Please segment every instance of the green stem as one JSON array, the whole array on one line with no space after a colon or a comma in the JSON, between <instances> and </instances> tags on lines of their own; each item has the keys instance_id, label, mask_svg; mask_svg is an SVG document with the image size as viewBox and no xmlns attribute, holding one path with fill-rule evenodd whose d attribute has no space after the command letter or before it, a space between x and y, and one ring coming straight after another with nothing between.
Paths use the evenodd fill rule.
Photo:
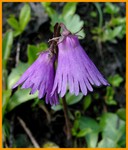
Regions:
<instances>
[{"instance_id":1,"label":"green stem","mask_svg":"<svg viewBox=\"0 0 128 150\"><path fill-rule=\"evenodd\" d=\"M96 7L99 14L99 26L101 29L103 22L103 17L101 8L99 3L94 3L95 7Z\"/></svg>"}]
</instances>

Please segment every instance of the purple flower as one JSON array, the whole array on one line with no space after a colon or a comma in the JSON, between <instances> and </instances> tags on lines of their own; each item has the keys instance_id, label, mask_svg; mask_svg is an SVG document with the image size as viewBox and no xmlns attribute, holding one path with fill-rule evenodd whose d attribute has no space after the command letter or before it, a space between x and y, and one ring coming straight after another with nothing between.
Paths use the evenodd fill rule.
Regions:
<instances>
[{"instance_id":1,"label":"purple flower","mask_svg":"<svg viewBox=\"0 0 128 150\"><path fill-rule=\"evenodd\" d=\"M103 77L94 64L83 49L80 44L76 35L73 35L68 32L64 31L62 35L64 36L58 43L58 64L56 72L55 79L52 91L52 95L57 90L61 97L63 97L65 94L68 86L70 93L77 95L79 94L80 90L85 95L87 95L87 91L93 91L93 89L92 85L100 86L101 85L109 85L108 83Z\"/></svg>"},{"instance_id":2,"label":"purple flower","mask_svg":"<svg viewBox=\"0 0 128 150\"><path fill-rule=\"evenodd\" d=\"M55 106L58 102L57 92L55 91L53 95L51 97L51 91L53 87L54 79L55 74L54 67L55 56L51 56L49 53L49 51L45 51L45 52L40 53L39 57L37 59L25 72L21 77L19 80L13 87L14 88L20 85L21 84L23 84L21 88L25 89L27 88L31 88L31 90L30 94L34 94L38 89L39 93L38 97L41 98L45 96L46 94L46 103L50 103L51 105L55 104Z\"/></svg>"}]
</instances>

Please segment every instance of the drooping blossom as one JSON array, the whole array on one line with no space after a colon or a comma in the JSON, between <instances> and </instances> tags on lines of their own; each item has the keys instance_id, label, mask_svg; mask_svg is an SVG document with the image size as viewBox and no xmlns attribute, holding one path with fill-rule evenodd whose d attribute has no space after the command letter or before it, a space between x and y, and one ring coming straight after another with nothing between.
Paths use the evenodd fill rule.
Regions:
<instances>
[{"instance_id":1,"label":"drooping blossom","mask_svg":"<svg viewBox=\"0 0 128 150\"><path fill-rule=\"evenodd\" d=\"M59 40L58 45L58 64L56 72L55 79L53 87L52 94L53 95L56 89L62 98L65 94L68 86L70 93L77 95L78 95L80 91L86 96L88 91L93 91L93 89L92 85L98 86L103 85L107 86L109 84L98 70L94 64L88 56L80 44L77 36L70 33L62 23L61 26L63 30L62 35L62 39Z\"/></svg>"},{"instance_id":2,"label":"drooping blossom","mask_svg":"<svg viewBox=\"0 0 128 150\"><path fill-rule=\"evenodd\" d=\"M44 51L46 52L41 52L39 56L35 62L26 70L19 80L13 87L14 88L15 88L21 84L23 84L21 88L24 89L31 88L31 90L30 94L34 94L38 89L39 93L39 96L38 94L39 99L40 99L46 95L45 101L47 102L45 103L50 103L51 105L55 104L55 106L58 102L57 92L55 91L53 95L51 97L51 91L53 86L55 74L54 66L55 56L50 55L49 51Z\"/></svg>"}]
</instances>

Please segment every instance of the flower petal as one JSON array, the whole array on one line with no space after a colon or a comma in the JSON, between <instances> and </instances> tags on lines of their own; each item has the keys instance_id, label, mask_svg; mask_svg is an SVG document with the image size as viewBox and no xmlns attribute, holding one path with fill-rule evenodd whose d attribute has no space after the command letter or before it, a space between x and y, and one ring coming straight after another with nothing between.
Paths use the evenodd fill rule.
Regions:
<instances>
[{"instance_id":1,"label":"flower petal","mask_svg":"<svg viewBox=\"0 0 128 150\"><path fill-rule=\"evenodd\" d=\"M47 51L40 53L39 57L37 59L26 71L21 77L17 83L15 84L13 88L14 88L23 83L22 87L20 88L31 88L31 90L30 94L34 94L38 89L39 93L38 97L41 98L45 96L46 94L46 103L50 103L55 104L58 102L58 97L52 96L51 97L51 93L53 85L55 75L54 70L54 65L55 57L50 57L49 52ZM57 94L56 89L53 94L56 95L57 95L56 92Z\"/></svg>"},{"instance_id":2,"label":"flower petal","mask_svg":"<svg viewBox=\"0 0 128 150\"><path fill-rule=\"evenodd\" d=\"M87 93L87 91L93 91L92 85L100 86L101 85L109 85L108 83L103 77L94 64L91 60L87 55L81 46L78 40L77 36L69 34L58 44L59 51L58 54L58 64L53 87L52 92L52 96L56 89L57 91L58 89L58 94L59 92L61 97L63 97L65 95L67 87L68 86L70 93L77 95L79 94L80 91L80 89L85 96Z\"/></svg>"}]
</instances>

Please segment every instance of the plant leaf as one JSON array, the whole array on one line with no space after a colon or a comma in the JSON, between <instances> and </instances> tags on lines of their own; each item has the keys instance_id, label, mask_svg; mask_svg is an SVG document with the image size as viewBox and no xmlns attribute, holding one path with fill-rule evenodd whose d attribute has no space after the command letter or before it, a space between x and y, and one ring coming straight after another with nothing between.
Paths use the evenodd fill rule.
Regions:
<instances>
[{"instance_id":1,"label":"plant leaf","mask_svg":"<svg viewBox=\"0 0 128 150\"><path fill-rule=\"evenodd\" d=\"M9 17L11 18L7 19L8 24L14 29L16 30L20 30L19 22L17 21L15 17Z\"/></svg>"},{"instance_id":2,"label":"plant leaf","mask_svg":"<svg viewBox=\"0 0 128 150\"><path fill-rule=\"evenodd\" d=\"M110 113L106 113L101 117L100 124L100 125L102 129L102 137L104 138L108 138L112 140L117 143L120 139L121 137L125 132L125 122L123 120L119 119L119 118L116 114Z\"/></svg>"},{"instance_id":3,"label":"plant leaf","mask_svg":"<svg viewBox=\"0 0 128 150\"><path fill-rule=\"evenodd\" d=\"M4 38L3 36L2 47L2 53L3 65L3 69L6 67L7 61L10 55L11 50L13 42L13 31L12 30L8 30L10 31L6 32Z\"/></svg>"},{"instance_id":4,"label":"plant leaf","mask_svg":"<svg viewBox=\"0 0 128 150\"><path fill-rule=\"evenodd\" d=\"M98 140L98 133L97 132L93 132L92 130L92 132L86 135L85 138L87 143L87 147L90 148L95 148L97 144Z\"/></svg>"},{"instance_id":5,"label":"plant leaf","mask_svg":"<svg viewBox=\"0 0 128 150\"><path fill-rule=\"evenodd\" d=\"M121 119L125 121L126 119L126 109L125 108L122 108L118 109L116 113L117 113L117 114Z\"/></svg>"},{"instance_id":6,"label":"plant leaf","mask_svg":"<svg viewBox=\"0 0 128 150\"><path fill-rule=\"evenodd\" d=\"M29 45L28 44L27 49L28 63L31 64L35 61L33 60L36 60L38 56L37 57L37 53L38 49L37 46L33 45Z\"/></svg>"},{"instance_id":7,"label":"plant leaf","mask_svg":"<svg viewBox=\"0 0 128 150\"><path fill-rule=\"evenodd\" d=\"M114 141L109 138L106 137L104 138L98 143L98 147L101 148L115 148L119 147L116 143L115 141Z\"/></svg>"},{"instance_id":8,"label":"plant leaf","mask_svg":"<svg viewBox=\"0 0 128 150\"><path fill-rule=\"evenodd\" d=\"M28 45L27 49L28 63L31 64L37 59L38 55L38 53L42 51L47 49L48 48L47 44L43 43L38 44L37 46L33 45Z\"/></svg>"},{"instance_id":9,"label":"plant leaf","mask_svg":"<svg viewBox=\"0 0 128 150\"><path fill-rule=\"evenodd\" d=\"M65 19L69 17L70 16L74 15L74 14L76 10L77 3L75 2L68 2L70 3L66 3L63 9L62 13L62 17Z\"/></svg>"},{"instance_id":10,"label":"plant leaf","mask_svg":"<svg viewBox=\"0 0 128 150\"><path fill-rule=\"evenodd\" d=\"M100 127L98 123L93 119L89 117L81 117L79 121L80 125L80 127L79 125L80 129L89 128L93 130L91 131L99 132L100 131Z\"/></svg>"},{"instance_id":11,"label":"plant leaf","mask_svg":"<svg viewBox=\"0 0 128 150\"><path fill-rule=\"evenodd\" d=\"M123 82L123 78L118 74L117 74L113 76L108 77L110 78L108 79L111 84L115 87L119 87L122 82Z\"/></svg>"},{"instance_id":12,"label":"plant leaf","mask_svg":"<svg viewBox=\"0 0 128 150\"><path fill-rule=\"evenodd\" d=\"M69 93L67 93L66 96L66 101L68 105L72 105L78 102L82 99L83 95L81 92L78 96L72 95ZM62 98L60 98L60 103L57 105L56 106L54 105L51 107L53 110L58 111L62 109L63 107L62 102Z\"/></svg>"},{"instance_id":13,"label":"plant leaf","mask_svg":"<svg viewBox=\"0 0 128 150\"><path fill-rule=\"evenodd\" d=\"M114 88L109 86L108 88L107 86L107 91L105 99L106 104L111 105L116 105L117 103L115 99L114 101L114 96L115 92Z\"/></svg>"},{"instance_id":14,"label":"plant leaf","mask_svg":"<svg viewBox=\"0 0 128 150\"><path fill-rule=\"evenodd\" d=\"M21 76L26 70L29 66L29 64L20 62L19 63L17 67L17 68L12 69L12 71L8 77L7 82L8 86L7 84L8 89L12 89L13 86L18 80Z\"/></svg>"},{"instance_id":15,"label":"plant leaf","mask_svg":"<svg viewBox=\"0 0 128 150\"><path fill-rule=\"evenodd\" d=\"M104 10L104 12L111 14L117 14L119 11L120 10L119 7L109 2L108 3L107 1L106 6Z\"/></svg>"},{"instance_id":16,"label":"plant leaf","mask_svg":"<svg viewBox=\"0 0 128 150\"><path fill-rule=\"evenodd\" d=\"M20 13L19 20L20 27L23 32L25 28L30 20L31 14L31 10L29 4L26 3L22 8Z\"/></svg>"},{"instance_id":17,"label":"plant leaf","mask_svg":"<svg viewBox=\"0 0 128 150\"><path fill-rule=\"evenodd\" d=\"M92 100L90 95L86 95L88 96L85 96L83 103L83 107L84 111L87 110L87 109L90 105Z\"/></svg>"},{"instance_id":18,"label":"plant leaf","mask_svg":"<svg viewBox=\"0 0 128 150\"><path fill-rule=\"evenodd\" d=\"M63 108L62 105L58 104L59 105L54 105L50 107L55 111L58 111L62 109Z\"/></svg>"},{"instance_id":19,"label":"plant leaf","mask_svg":"<svg viewBox=\"0 0 128 150\"><path fill-rule=\"evenodd\" d=\"M68 105L72 105L79 102L82 98L83 96L83 94L81 93L77 96L73 95L69 93L67 93L66 96L66 100Z\"/></svg>"},{"instance_id":20,"label":"plant leaf","mask_svg":"<svg viewBox=\"0 0 128 150\"><path fill-rule=\"evenodd\" d=\"M30 95L29 92L30 94L30 89L20 89L16 91L10 99L10 100L8 104L7 111L10 111L19 105L27 101L31 100L35 98L37 98L38 94L38 92L37 92L34 94Z\"/></svg>"},{"instance_id":21,"label":"plant leaf","mask_svg":"<svg viewBox=\"0 0 128 150\"><path fill-rule=\"evenodd\" d=\"M2 93L2 116L3 118L6 112L6 108L8 104L11 93L11 90L3 90Z\"/></svg>"},{"instance_id":22,"label":"plant leaf","mask_svg":"<svg viewBox=\"0 0 128 150\"><path fill-rule=\"evenodd\" d=\"M84 26L84 23L81 19L80 21L80 16L76 14L72 16L68 16L65 20L64 18L64 23L69 30L73 33L77 32L78 31ZM85 34L83 30L81 30L77 35L83 36L81 37L80 38L80 39L85 37Z\"/></svg>"},{"instance_id":23,"label":"plant leaf","mask_svg":"<svg viewBox=\"0 0 128 150\"><path fill-rule=\"evenodd\" d=\"M56 20L58 17L58 15L56 11L49 5L52 3L43 2L41 3L44 8L46 11L48 15L52 20ZM54 22L56 23L58 21ZM54 23L53 26L55 25Z\"/></svg>"},{"instance_id":24,"label":"plant leaf","mask_svg":"<svg viewBox=\"0 0 128 150\"><path fill-rule=\"evenodd\" d=\"M93 131L89 128L86 128L81 130L77 133L76 137L86 137L84 136L88 134Z\"/></svg>"},{"instance_id":25,"label":"plant leaf","mask_svg":"<svg viewBox=\"0 0 128 150\"><path fill-rule=\"evenodd\" d=\"M76 14L75 13L77 3L68 3L64 6L63 11L61 15L59 14L49 5L48 6L43 4L42 2L42 4L43 6L51 19L51 28L50 28L53 32L53 28L56 22L61 23L59 22L63 22L69 30L73 33L77 32L78 31L83 27L84 23L84 21L80 20L80 16ZM83 30L82 30L77 34L80 35L79 38L84 38L85 36L85 34ZM71 7L70 9L68 8Z\"/></svg>"}]
</instances>

